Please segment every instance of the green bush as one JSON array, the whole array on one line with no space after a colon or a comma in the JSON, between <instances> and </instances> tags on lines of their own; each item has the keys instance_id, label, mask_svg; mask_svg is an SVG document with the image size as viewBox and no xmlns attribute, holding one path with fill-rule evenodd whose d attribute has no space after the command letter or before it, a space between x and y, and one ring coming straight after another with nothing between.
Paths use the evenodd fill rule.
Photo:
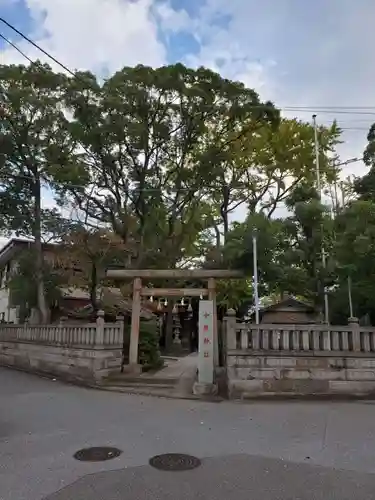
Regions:
<instances>
[{"instance_id":1,"label":"green bush","mask_svg":"<svg viewBox=\"0 0 375 500\"><path fill-rule=\"evenodd\" d=\"M159 337L158 326L156 322L152 320L148 321L141 321L140 324L139 353L139 363L141 364L144 371L158 369L163 366L163 361L161 358L159 347Z\"/></svg>"},{"instance_id":2,"label":"green bush","mask_svg":"<svg viewBox=\"0 0 375 500\"><path fill-rule=\"evenodd\" d=\"M140 324L139 349L139 362L142 366L143 371L154 370L161 368L164 363L161 357L159 347L159 328L157 323L153 320L146 321L141 319ZM127 361L127 355L129 351L130 337L130 333L131 325L125 325L125 345L124 345L126 356L125 364Z\"/></svg>"}]
</instances>

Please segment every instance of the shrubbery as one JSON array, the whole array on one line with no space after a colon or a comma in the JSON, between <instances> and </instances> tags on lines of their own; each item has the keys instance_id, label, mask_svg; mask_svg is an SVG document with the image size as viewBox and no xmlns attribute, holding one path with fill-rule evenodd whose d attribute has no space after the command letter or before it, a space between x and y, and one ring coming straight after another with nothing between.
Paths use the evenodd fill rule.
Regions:
<instances>
[{"instance_id":1,"label":"shrubbery","mask_svg":"<svg viewBox=\"0 0 375 500\"><path fill-rule=\"evenodd\" d=\"M140 326L139 351L139 362L142 366L144 370L157 369L163 367L163 361L161 358L159 346L159 338L158 327L155 321L151 320L152 321L141 321Z\"/></svg>"},{"instance_id":2,"label":"shrubbery","mask_svg":"<svg viewBox=\"0 0 375 500\"><path fill-rule=\"evenodd\" d=\"M142 366L143 371L153 370L161 368L163 365L163 361L161 357L159 346L159 330L157 322L154 320L140 320L139 352L139 362ZM126 325L126 338L130 341L130 325ZM128 341L124 351L127 353L129 349Z\"/></svg>"}]
</instances>

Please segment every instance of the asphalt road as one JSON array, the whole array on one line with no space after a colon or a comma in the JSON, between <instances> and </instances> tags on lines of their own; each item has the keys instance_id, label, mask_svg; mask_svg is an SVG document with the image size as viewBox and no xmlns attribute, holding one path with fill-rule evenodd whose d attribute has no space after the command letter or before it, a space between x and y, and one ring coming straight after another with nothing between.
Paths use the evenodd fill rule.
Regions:
<instances>
[{"instance_id":1,"label":"asphalt road","mask_svg":"<svg viewBox=\"0 0 375 500\"><path fill-rule=\"evenodd\" d=\"M14 371L0 369L0 500L154 500L163 499L268 500L371 499L375 498L375 404L371 402L331 403L270 402L245 404L235 403L202 403L190 401L157 399L84 389ZM162 453L186 453L202 458L202 467L186 472L161 472L148 466L149 457ZM123 451L119 457L106 462L94 463L76 461L72 456L77 450L90 446L115 446Z\"/></svg>"}]
</instances>

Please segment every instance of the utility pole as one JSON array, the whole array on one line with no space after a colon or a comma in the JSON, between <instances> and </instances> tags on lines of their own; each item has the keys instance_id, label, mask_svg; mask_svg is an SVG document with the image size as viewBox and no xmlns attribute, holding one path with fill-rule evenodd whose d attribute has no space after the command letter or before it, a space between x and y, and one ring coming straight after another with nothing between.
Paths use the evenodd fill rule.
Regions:
<instances>
[{"instance_id":1,"label":"utility pole","mask_svg":"<svg viewBox=\"0 0 375 500\"><path fill-rule=\"evenodd\" d=\"M338 192L337 190L337 179L335 179L334 182L334 188L335 206L335 214L337 217L339 210Z\"/></svg>"},{"instance_id":2,"label":"utility pole","mask_svg":"<svg viewBox=\"0 0 375 500\"><path fill-rule=\"evenodd\" d=\"M258 283L258 270L257 247L257 230L255 227L253 231L253 236L252 240L253 244L253 273L254 299L255 315L255 319L257 326L259 323L259 306Z\"/></svg>"},{"instance_id":3,"label":"utility pole","mask_svg":"<svg viewBox=\"0 0 375 500\"><path fill-rule=\"evenodd\" d=\"M348 287L348 293L349 305L350 317L353 318L354 316L353 310L352 295L351 277L349 275L347 279Z\"/></svg>"},{"instance_id":4,"label":"utility pole","mask_svg":"<svg viewBox=\"0 0 375 500\"><path fill-rule=\"evenodd\" d=\"M320 178L319 148L319 147L316 118L316 113L311 117L313 118L315 146L315 154L317 189L320 202L322 201L321 185ZM329 322L329 307L328 296L326 286L324 286L324 296L325 318L325 322L328 326ZM322 246L321 244L322 264L324 270L326 267L326 258L324 246L323 235L323 226L321 227L322 235Z\"/></svg>"},{"instance_id":5,"label":"utility pole","mask_svg":"<svg viewBox=\"0 0 375 500\"><path fill-rule=\"evenodd\" d=\"M348 274L347 281L348 293L349 313L351 318L354 316L352 298L352 282L350 274ZM342 209L344 212L345 206L345 198L343 182L341 183L342 203Z\"/></svg>"},{"instance_id":6,"label":"utility pole","mask_svg":"<svg viewBox=\"0 0 375 500\"><path fill-rule=\"evenodd\" d=\"M345 190L344 183L342 180L340 184L341 195L342 201L341 199L343 210L345 206Z\"/></svg>"}]
</instances>

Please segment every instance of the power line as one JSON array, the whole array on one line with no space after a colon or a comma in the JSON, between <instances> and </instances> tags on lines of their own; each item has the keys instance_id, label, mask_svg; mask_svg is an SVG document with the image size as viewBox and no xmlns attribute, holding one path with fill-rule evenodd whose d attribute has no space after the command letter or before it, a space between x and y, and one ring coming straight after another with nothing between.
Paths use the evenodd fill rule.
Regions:
<instances>
[{"instance_id":1,"label":"power line","mask_svg":"<svg viewBox=\"0 0 375 500\"><path fill-rule=\"evenodd\" d=\"M347 131L364 131L369 132L370 126L368 127L338 127L342 130Z\"/></svg>"},{"instance_id":2,"label":"power line","mask_svg":"<svg viewBox=\"0 0 375 500\"><path fill-rule=\"evenodd\" d=\"M358 114L375 116L375 112L363 111L354 111L356 110L375 109L375 106L370 106L366 107L360 106L356 107L352 106L319 106L315 107L295 106L286 106L281 108L282 110L289 111L307 112L309 113L313 111L319 111L319 113L340 114ZM49 58L75 78L86 84L87 82L61 62L24 34L0 16L0 21ZM0 37L7 43L17 51L26 59L31 63L36 63L32 59L25 54L16 44L0 33ZM363 127L338 127L344 130L362 131L367 131L370 129ZM252 108L265 108L268 106L262 105L253 105ZM82 187L80 186L71 186L74 187Z\"/></svg>"},{"instance_id":3,"label":"power line","mask_svg":"<svg viewBox=\"0 0 375 500\"><path fill-rule=\"evenodd\" d=\"M36 48L53 61L60 66L66 71L73 76L76 77L76 74L72 71L66 66L33 41L7 21L4 18L0 17L0 22L1 22L11 29L25 40ZM28 57L26 58L30 61Z\"/></svg>"},{"instance_id":4,"label":"power line","mask_svg":"<svg viewBox=\"0 0 375 500\"><path fill-rule=\"evenodd\" d=\"M321 109L332 110L332 111L339 110L360 110L375 109L375 106L314 106L314 109L320 112ZM291 108L304 109L308 110L311 108L308 106L287 106L287 108Z\"/></svg>"},{"instance_id":5,"label":"power line","mask_svg":"<svg viewBox=\"0 0 375 500\"><path fill-rule=\"evenodd\" d=\"M278 108L285 111L298 111L302 113L306 112L307 113L315 112L319 113L336 114L375 115L375 110L375 106L286 106ZM85 83L88 83L86 81L52 55L6 20L0 16L0 21L33 46L75 78ZM35 63L12 42L4 37L1 37L21 54L30 62ZM266 109L267 105L253 105L252 108ZM365 111L370 109L374 111Z\"/></svg>"},{"instance_id":6,"label":"power line","mask_svg":"<svg viewBox=\"0 0 375 500\"><path fill-rule=\"evenodd\" d=\"M347 109L338 107L333 109L328 107L320 109L313 106L309 108L295 107L280 107L279 109L286 111L297 111L300 113L311 113L311 112L327 114L332 114L337 115L335 114L358 115L362 115L375 116L375 111L350 111ZM369 109L375 109L375 108L371 107L366 108Z\"/></svg>"},{"instance_id":7,"label":"power line","mask_svg":"<svg viewBox=\"0 0 375 500\"><path fill-rule=\"evenodd\" d=\"M31 63L35 62L25 54L17 45L12 42L2 34L0 32L0 38L1 38L7 43L11 46L17 51L25 58Z\"/></svg>"},{"instance_id":8,"label":"power line","mask_svg":"<svg viewBox=\"0 0 375 500\"><path fill-rule=\"evenodd\" d=\"M301 113L316 111L320 113L334 114L367 115L375 116L375 111L363 111L361 110L375 109L375 106L360 106L356 107L352 106L318 106L314 107L300 106L285 106L279 109L286 111L297 111ZM87 82L52 55L6 20L0 16L0 21L33 46L75 78L86 84ZM31 63L36 63L32 59L25 54L18 46L2 34L0 34L1 38L18 52ZM343 130L358 130L368 131L368 128L356 127L339 127ZM267 105L253 105L252 108L266 109ZM150 189L147 191L158 191L160 190ZM73 187L83 187L81 186L70 186Z\"/></svg>"}]
</instances>

